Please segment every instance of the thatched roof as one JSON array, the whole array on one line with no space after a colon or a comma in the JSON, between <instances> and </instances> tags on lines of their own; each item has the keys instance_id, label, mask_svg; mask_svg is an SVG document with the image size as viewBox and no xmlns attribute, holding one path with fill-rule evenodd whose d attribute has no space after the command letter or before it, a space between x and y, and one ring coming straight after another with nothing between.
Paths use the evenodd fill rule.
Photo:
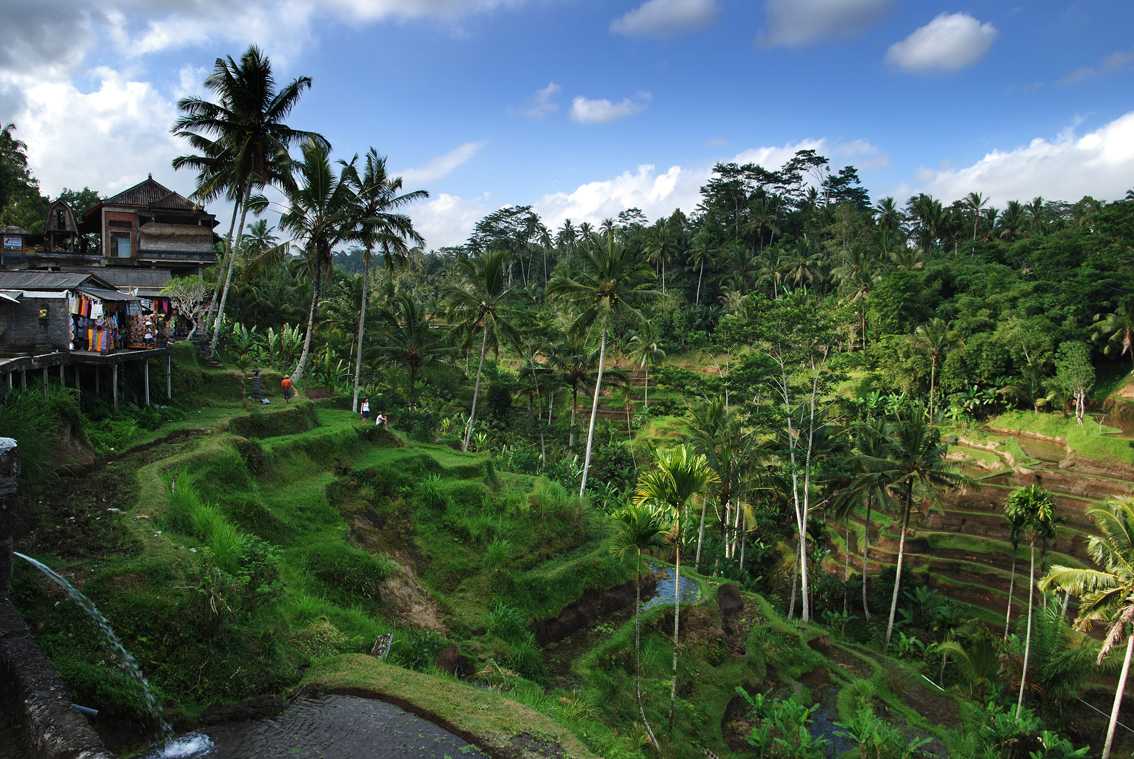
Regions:
<instances>
[{"instance_id":1,"label":"thatched roof","mask_svg":"<svg viewBox=\"0 0 1134 759\"><path fill-rule=\"evenodd\" d=\"M194 211L199 210L198 206L188 199L155 181L151 175L145 180L113 196L102 201L102 205Z\"/></svg>"}]
</instances>

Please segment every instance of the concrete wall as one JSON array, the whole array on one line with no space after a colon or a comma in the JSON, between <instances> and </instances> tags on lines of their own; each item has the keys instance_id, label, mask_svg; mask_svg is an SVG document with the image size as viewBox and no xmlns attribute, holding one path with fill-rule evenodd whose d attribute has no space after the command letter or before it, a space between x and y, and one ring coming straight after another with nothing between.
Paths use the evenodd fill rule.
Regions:
<instances>
[{"instance_id":1,"label":"concrete wall","mask_svg":"<svg viewBox=\"0 0 1134 759\"><path fill-rule=\"evenodd\" d=\"M5 701L0 707L14 710L18 722L22 725L28 756L40 759L113 759L97 734L83 716L71 709L71 701L64 685L48 660L35 644L21 617L5 595L0 594L0 682L4 683L2 696Z\"/></svg>"},{"instance_id":2,"label":"concrete wall","mask_svg":"<svg viewBox=\"0 0 1134 759\"><path fill-rule=\"evenodd\" d=\"M63 350L69 350L69 338L68 323L70 319L66 298L48 299L24 297L17 305L6 301L0 304L0 352L17 352ZM39 309L43 304L48 308L48 318L44 320L39 319Z\"/></svg>"}]
</instances>

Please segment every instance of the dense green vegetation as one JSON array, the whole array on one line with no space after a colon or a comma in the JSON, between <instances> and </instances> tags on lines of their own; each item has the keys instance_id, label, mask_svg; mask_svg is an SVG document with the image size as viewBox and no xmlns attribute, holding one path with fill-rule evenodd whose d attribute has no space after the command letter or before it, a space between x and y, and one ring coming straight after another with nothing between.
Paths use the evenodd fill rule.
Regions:
<instances>
[{"instance_id":1,"label":"dense green vegetation","mask_svg":"<svg viewBox=\"0 0 1134 759\"><path fill-rule=\"evenodd\" d=\"M179 350L179 408L111 416L93 404L83 433L109 460L72 480L114 495L114 507L48 496L35 505L26 545L78 580L115 623L181 720L196 723L214 705L299 687L354 688L415 705L496 748L527 729L579 755L891 756L1068 757L1132 743L1103 716L1124 687L1133 616L1128 601L1134 451L1128 429L1134 326L1134 201L1012 202L997 210L976 194L948 206L929 196L872 201L854 169L802 150L780 167L717 165L696 210L653 221L632 209L602 223L548 229L529 206L505 206L481 220L464 246L426 252L404 208L418 195L387 174L378 152L338 162L320 136L285 124L310 82L301 76L276 92L267 59L255 51L217 63L206 100L185 100L176 130L195 151L177 164L198 172L200 198L234 203L220 265L177 297L206 303L197 328L221 368L204 368L188 345ZM73 609L58 606L31 577L20 577L16 600L39 627L39 640L81 698L136 718L136 701ZM671 572L697 585L697 602L640 605L629 599ZM26 429L79 412L63 395L44 408L23 397L2 412ZM282 190L288 206L276 230L257 220L265 187ZM462 720L453 700L497 703L499 721ZM362 658L377 637L395 634L387 662L412 674ZM252 404L246 378L262 368L273 404ZM286 405L273 389L287 372L302 394ZM386 429L354 413L363 399L392 422Z\"/></svg>"}]
</instances>

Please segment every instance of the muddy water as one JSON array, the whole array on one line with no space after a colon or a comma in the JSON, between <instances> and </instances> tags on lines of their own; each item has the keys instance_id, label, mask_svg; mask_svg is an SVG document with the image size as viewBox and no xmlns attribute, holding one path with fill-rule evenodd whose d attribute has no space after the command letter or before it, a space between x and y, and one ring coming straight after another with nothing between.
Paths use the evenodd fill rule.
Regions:
<instances>
[{"instance_id":1,"label":"muddy water","mask_svg":"<svg viewBox=\"0 0 1134 759\"><path fill-rule=\"evenodd\" d=\"M322 759L399 759L406 757L425 759L452 757L487 757L482 752L443 728L391 704L376 700L346 695L331 695L297 700L276 717L214 726L206 730L215 743L215 749L207 756L219 759L262 759L266 757L318 757Z\"/></svg>"},{"instance_id":2,"label":"muddy water","mask_svg":"<svg viewBox=\"0 0 1134 759\"><path fill-rule=\"evenodd\" d=\"M1042 462L1057 463L1063 460L1068 455L1063 445L1055 442L1021 436L1016 438L1026 454Z\"/></svg>"}]
</instances>

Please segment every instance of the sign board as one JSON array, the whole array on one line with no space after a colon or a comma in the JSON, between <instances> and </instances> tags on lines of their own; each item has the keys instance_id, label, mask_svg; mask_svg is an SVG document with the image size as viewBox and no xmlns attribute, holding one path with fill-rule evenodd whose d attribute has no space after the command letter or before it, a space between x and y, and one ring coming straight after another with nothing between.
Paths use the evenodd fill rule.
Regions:
<instances>
[{"instance_id":1,"label":"sign board","mask_svg":"<svg viewBox=\"0 0 1134 759\"><path fill-rule=\"evenodd\" d=\"M6 250L20 250L23 246L23 240L22 236L16 235L5 235L3 238L3 248Z\"/></svg>"}]
</instances>

